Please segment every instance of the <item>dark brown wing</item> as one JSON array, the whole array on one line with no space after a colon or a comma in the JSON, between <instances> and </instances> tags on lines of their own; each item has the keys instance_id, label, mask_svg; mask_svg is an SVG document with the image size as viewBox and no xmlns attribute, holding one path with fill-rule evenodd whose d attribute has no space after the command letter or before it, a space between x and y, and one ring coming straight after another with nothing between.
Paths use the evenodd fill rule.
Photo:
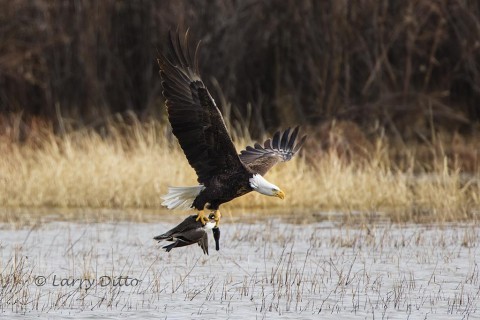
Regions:
<instances>
[{"instance_id":1,"label":"dark brown wing","mask_svg":"<svg viewBox=\"0 0 480 320\"><path fill-rule=\"evenodd\" d=\"M268 139L265 141L263 146L257 143L253 147L247 146L246 149L241 151L240 158L244 165L253 171L263 175L278 162L282 162L289 161L302 147L306 139L306 135L303 136L297 144L296 141L300 127L296 127L290 135L290 127L282 133L278 131L274 134L273 139Z\"/></svg>"},{"instance_id":2,"label":"dark brown wing","mask_svg":"<svg viewBox=\"0 0 480 320\"><path fill-rule=\"evenodd\" d=\"M201 79L197 70L197 60L193 58L188 46L188 32L182 42L178 34L174 35L170 34L169 42L170 48L170 55L169 59L162 55L158 60L161 71L163 94L166 99L167 110L173 133L177 138L190 164L196 171L199 183L205 183L211 177L227 169L234 170L243 166L239 159L234 145L228 133L222 116L213 99Z\"/></svg>"},{"instance_id":3,"label":"dark brown wing","mask_svg":"<svg viewBox=\"0 0 480 320\"><path fill-rule=\"evenodd\" d=\"M179 235L189 230L194 230L202 227L203 225L201 222L196 220L197 216L196 213L195 215L191 215L184 219L181 223L170 230L161 235L154 237L155 240L163 240L170 239Z\"/></svg>"}]
</instances>

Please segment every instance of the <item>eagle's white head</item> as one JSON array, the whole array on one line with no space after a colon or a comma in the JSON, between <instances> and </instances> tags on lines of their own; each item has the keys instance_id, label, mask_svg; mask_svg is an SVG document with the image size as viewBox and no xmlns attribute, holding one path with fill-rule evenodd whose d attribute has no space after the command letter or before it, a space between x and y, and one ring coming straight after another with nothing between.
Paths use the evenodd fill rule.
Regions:
<instances>
[{"instance_id":1,"label":"eagle's white head","mask_svg":"<svg viewBox=\"0 0 480 320\"><path fill-rule=\"evenodd\" d=\"M269 182L259 174L254 174L249 180L250 185L253 190L265 195L280 197L278 198L283 199L285 198L285 194L280 188L273 184Z\"/></svg>"}]
</instances>

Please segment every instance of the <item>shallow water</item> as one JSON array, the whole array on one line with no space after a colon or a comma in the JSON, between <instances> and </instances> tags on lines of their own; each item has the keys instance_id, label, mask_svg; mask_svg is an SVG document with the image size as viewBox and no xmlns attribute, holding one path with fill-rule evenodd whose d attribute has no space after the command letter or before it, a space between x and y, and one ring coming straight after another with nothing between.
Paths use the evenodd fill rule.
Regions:
<instances>
[{"instance_id":1,"label":"shallow water","mask_svg":"<svg viewBox=\"0 0 480 320\"><path fill-rule=\"evenodd\" d=\"M257 318L322 318L463 319L479 317L479 227L474 225L399 225L386 223L355 226L329 221L300 224L270 217L256 223L222 223L221 249L217 253L210 235L210 256L205 256L197 245L178 248L167 254L152 238L179 223L182 218L177 221L142 223L123 222L111 223L49 222L36 227L13 230L4 224L0 239L0 267L2 271L0 309L3 315L57 318L143 318L160 316L167 319L188 318L194 319Z\"/></svg>"}]
</instances>

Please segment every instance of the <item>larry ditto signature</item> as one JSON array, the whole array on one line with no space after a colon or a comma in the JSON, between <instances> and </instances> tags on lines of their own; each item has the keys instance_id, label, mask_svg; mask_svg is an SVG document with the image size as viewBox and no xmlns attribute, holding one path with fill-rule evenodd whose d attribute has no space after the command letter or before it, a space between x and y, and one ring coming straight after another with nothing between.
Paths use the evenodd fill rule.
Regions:
<instances>
[{"instance_id":1,"label":"larry ditto signature","mask_svg":"<svg viewBox=\"0 0 480 320\"><path fill-rule=\"evenodd\" d=\"M43 276L39 275L34 277L34 284L39 287L44 286L48 284L55 287L74 287L87 290L95 286L105 287L109 286L116 287L123 287L136 286L140 284L141 280L127 276L109 276L105 275L98 278L72 278L60 277L54 274L48 277Z\"/></svg>"}]
</instances>

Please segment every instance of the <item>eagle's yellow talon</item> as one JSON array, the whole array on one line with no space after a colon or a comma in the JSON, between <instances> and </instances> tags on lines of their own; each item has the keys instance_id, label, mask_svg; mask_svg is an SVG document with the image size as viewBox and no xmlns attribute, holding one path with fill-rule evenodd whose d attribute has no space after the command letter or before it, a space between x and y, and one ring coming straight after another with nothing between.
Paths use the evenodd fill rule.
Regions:
<instances>
[{"instance_id":1,"label":"eagle's yellow talon","mask_svg":"<svg viewBox=\"0 0 480 320\"><path fill-rule=\"evenodd\" d=\"M209 219L207 215L205 215L204 210L201 210L197 215L196 221L200 221L204 226L208 221Z\"/></svg>"},{"instance_id":2,"label":"eagle's yellow talon","mask_svg":"<svg viewBox=\"0 0 480 320\"><path fill-rule=\"evenodd\" d=\"M220 226L219 225L220 220L221 216L221 214L219 210L215 210L214 213L214 219L216 222L215 228L216 227Z\"/></svg>"}]
</instances>

